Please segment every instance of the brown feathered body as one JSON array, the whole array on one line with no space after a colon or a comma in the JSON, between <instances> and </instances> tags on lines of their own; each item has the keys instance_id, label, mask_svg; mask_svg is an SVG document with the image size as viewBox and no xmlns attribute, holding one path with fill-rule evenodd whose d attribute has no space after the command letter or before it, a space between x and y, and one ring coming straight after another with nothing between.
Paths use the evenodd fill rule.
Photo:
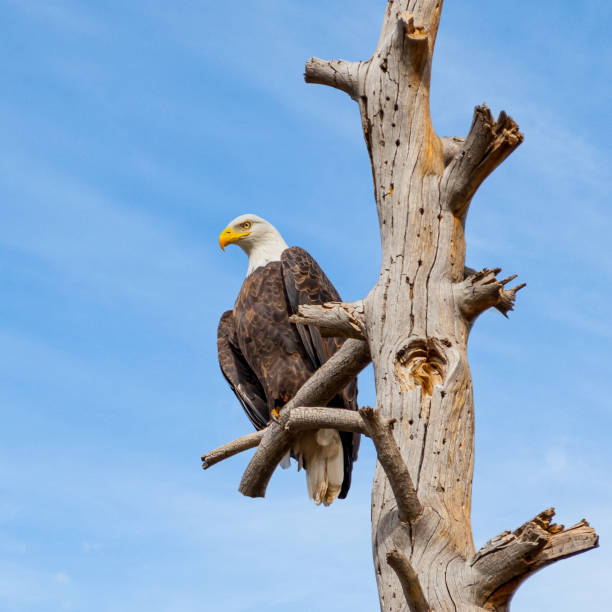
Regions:
<instances>
[{"instance_id":1,"label":"brown feathered body","mask_svg":"<svg viewBox=\"0 0 612 612\"><path fill-rule=\"evenodd\" d=\"M255 427L260 430L269 422L272 409L281 409L296 393L304 383L342 344L343 340L335 338L322 338L317 329L293 324L287 319L303 304L318 304L341 300L336 290L313 258L301 248L293 247L284 250L279 261L274 261L256 269L245 279L232 311L225 312L221 319L218 332L219 359L222 371ZM352 465L357 453L359 437L355 434L330 430L320 430L300 436L292 449L294 457L308 470L308 491L317 503L331 503L336 496L345 497L350 485ZM357 409L357 385L355 380L328 404L342 409ZM314 459L308 457L321 456L320 465L314 466Z\"/></svg>"}]
</instances>

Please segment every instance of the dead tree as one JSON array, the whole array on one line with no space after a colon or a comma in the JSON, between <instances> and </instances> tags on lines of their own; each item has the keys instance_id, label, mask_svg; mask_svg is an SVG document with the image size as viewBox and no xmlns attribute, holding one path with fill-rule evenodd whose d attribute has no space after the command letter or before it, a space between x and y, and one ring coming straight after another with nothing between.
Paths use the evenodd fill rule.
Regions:
<instances>
[{"instance_id":1,"label":"dead tree","mask_svg":"<svg viewBox=\"0 0 612 612\"><path fill-rule=\"evenodd\" d=\"M465 221L471 199L482 182L524 139L514 121L502 111L496 120L486 106L477 106L466 138L439 138L430 120L429 91L433 51L443 0L389 0L378 45L371 59L361 62L310 60L306 66L305 81L331 86L346 92L359 104L363 131L371 163L382 243L382 264L379 280L362 302L303 308L295 323L319 326L324 333L352 338L306 384L282 412L278 423L203 456L205 467L247 448L258 447L241 481L240 491L247 496L263 496L270 478L296 432L310 428L329 427L362 432L371 438L379 455L372 493L373 555L382 611L392 612L508 610L511 597L524 580L544 566L597 546L597 535L585 520L568 529L552 524L553 510L547 510L512 532L506 531L475 552L470 525L471 488L474 452L473 394L466 349L470 330L477 316L492 306L507 314L521 285L507 289L513 277L497 280L498 269L476 271L465 269ZM363 409L358 413L310 407L324 404L371 360L374 365L377 396L376 409Z\"/></svg>"}]
</instances>

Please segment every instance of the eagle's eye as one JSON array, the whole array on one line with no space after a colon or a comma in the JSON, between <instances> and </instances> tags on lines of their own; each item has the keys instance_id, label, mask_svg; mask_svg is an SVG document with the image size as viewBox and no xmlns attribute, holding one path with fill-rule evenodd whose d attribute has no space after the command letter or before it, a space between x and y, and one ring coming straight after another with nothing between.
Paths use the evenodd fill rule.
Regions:
<instances>
[{"instance_id":1,"label":"eagle's eye","mask_svg":"<svg viewBox=\"0 0 612 612\"><path fill-rule=\"evenodd\" d=\"M244 230L248 230L251 228L252 224L250 221L246 221L242 223L241 222L240 227Z\"/></svg>"}]
</instances>

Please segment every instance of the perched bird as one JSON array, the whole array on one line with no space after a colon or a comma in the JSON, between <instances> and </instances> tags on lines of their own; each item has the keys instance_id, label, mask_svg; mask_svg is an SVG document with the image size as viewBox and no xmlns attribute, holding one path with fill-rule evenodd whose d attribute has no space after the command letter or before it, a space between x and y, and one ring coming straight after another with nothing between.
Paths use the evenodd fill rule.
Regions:
<instances>
[{"instance_id":1,"label":"perched bird","mask_svg":"<svg viewBox=\"0 0 612 612\"><path fill-rule=\"evenodd\" d=\"M248 271L233 308L222 315L218 328L218 353L221 370L255 428L262 429L296 393L304 383L343 343L343 339L322 337L316 328L292 324L288 319L303 304L319 304L340 300L338 293L317 263L306 251L298 247L289 248L276 228L263 219L251 213L236 218L220 233L219 242L222 249L231 244L237 244L248 256ZM318 504L330 505L337 497L345 498L350 486L352 465L357 456L360 435L328 429L300 434L290 453L306 471L309 496ZM333 407L357 410L357 384L355 379L327 405Z\"/></svg>"}]
</instances>

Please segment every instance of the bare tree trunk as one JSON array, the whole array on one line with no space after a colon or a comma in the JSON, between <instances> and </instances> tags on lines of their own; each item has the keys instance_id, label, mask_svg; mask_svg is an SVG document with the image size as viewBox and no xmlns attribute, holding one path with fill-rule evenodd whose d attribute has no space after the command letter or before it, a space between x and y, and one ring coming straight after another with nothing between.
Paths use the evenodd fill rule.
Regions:
<instances>
[{"instance_id":1,"label":"bare tree trunk","mask_svg":"<svg viewBox=\"0 0 612 612\"><path fill-rule=\"evenodd\" d=\"M508 610L511 597L524 579L547 564L597 546L597 535L584 520L567 530L550 522L555 510L547 510L513 532L504 532L475 552L470 521L474 447L473 392L467 356L468 335L476 316L492 306L505 313L512 309L516 292L525 285L505 289L514 276L497 281L498 268L477 272L465 268L465 220L472 196L489 174L523 141L517 125L503 111L496 121L485 106L476 108L467 138L438 138L430 121L429 90L433 51L443 0L389 0L377 49L370 60L362 62L310 60L306 66L305 81L329 85L347 92L360 106L363 130L371 162L382 243L382 264L379 280L363 302L304 307L293 322L318 326L325 334L349 337L336 361L321 368L282 412L279 424L272 424L263 435L237 441L202 458L210 464L240 450L260 444L240 485L244 495L263 496L270 476L290 443L292 431L331 423L334 416L322 409L300 412L299 406L315 405L326 398L313 391L335 371L336 382L328 382L325 392L330 396L373 359L377 397L376 410L366 409L346 420L351 431L362 431L373 439L379 458L372 491L372 532L374 561L382 612Z\"/></svg>"},{"instance_id":2,"label":"bare tree trunk","mask_svg":"<svg viewBox=\"0 0 612 612\"><path fill-rule=\"evenodd\" d=\"M418 517L403 521L387 471L379 461L372 491L372 531L374 560L382 611L505 609L519 581L535 569L538 553L550 544L549 521L540 521L534 541L525 541L513 560L506 554L487 568L475 558L470 519L474 447L474 428L472 383L466 354L469 331L476 316L491 306L510 309L517 288L507 292L495 277L498 269L464 276L465 254L464 224L471 198L481 182L523 141L517 125L503 112L496 122L486 107L476 108L468 138L439 139L430 123L429 94L432 56L441 10L442 0L389 0L377 49L369 61L357 63L311 59L306 66L306 81L338 87L359 102L365 139L371 161L382 243L382 266L378 282L364 301L365 331L374 365L378 413L395 421L394 436L424 510ZM408 583L416 587L417 598L410 601ZM590 530L590 546L596 537Z\"/></svg>"}]
</instances>

